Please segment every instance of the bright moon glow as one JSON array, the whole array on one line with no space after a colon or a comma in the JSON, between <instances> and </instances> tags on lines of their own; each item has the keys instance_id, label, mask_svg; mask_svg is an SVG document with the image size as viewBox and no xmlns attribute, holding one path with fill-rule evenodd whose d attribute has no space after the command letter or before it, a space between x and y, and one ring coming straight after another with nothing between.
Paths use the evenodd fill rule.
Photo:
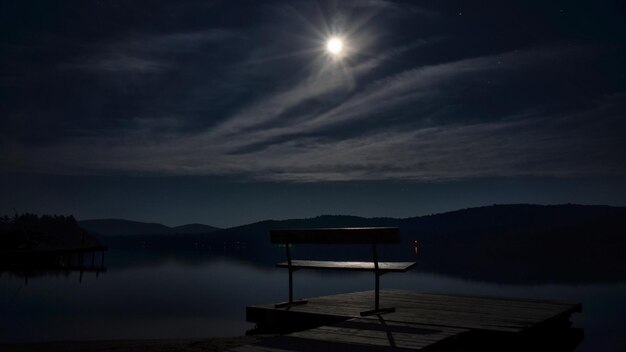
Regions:
<instances>
[{"instance_id":1,"label":"bright moon glow","mask_svg":"<svg viewBox=\"0 0 626 352\"><path fill-rule=\"evenodd\" d=\"M329 39L327 43L327 49L331 54L336 55L340 54L342 52L343 48L343 41L340 39L335 37L330 39Z\"/></svg>"}]
</instances>

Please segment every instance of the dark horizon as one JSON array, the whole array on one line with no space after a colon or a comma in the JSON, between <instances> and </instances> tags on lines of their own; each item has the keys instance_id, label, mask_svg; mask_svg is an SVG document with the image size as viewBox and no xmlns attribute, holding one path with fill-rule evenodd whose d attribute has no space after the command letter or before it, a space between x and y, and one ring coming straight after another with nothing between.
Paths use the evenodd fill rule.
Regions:
<instances>
[{"instance_id":1,"label":"dark horizon","mask_svg":"<svg viewBox=\"0 0 626 352\"><path fill-rule=\"evenodd\" d=\"M427 215L467 208L500 204L538 204L543 205L570 204L626 206L626 183L619 178L605 178L601 180L545 178L496 178L424 183L397 182L284 183L270 182L266 183L232 182L224 179L197 177L162 177L27 175L0 176L0 191L3 195L3 207L0 214L24 213L74 215L78 220L113 218L159 223L170 226L198 223L224 228L270 219L306 218L321 215L346 215L366 217L387 217L402 218Z\"/></svg>"},{"instance_id":2,"label":"dark horizon","mask_svg":"<svg viewBox=\"0 0 626 352\"><path fill-rule=\"evenodd\" d=\"M538 207L555 208L572 207L605 208L618 209L626 207L600 204L576 204L572 203L552 204L510 203L512 204L494 204L463 208L405 217L379 216L373 216L369 217L350 214L320 214L297 218L268 218L246 223L238 224L232 226L220 227L213 226L205 223L188 223L173 225L164 224L157 221L139 221L135 219L127 218L75 218L78 223L99 221L108 222L117 222L117 221L150 225L162 225L171 230L196 225L211 227L210 232L225 230L268 222L274 222L278 223L296 221L302 221L329 218L350 218L368 220L382 219L397 220L404 220L445 215L455 213L492 208L505 207ZM44 214L47 215L59 215L64 216L61 214Z\"/></svg>"}]
</instances>

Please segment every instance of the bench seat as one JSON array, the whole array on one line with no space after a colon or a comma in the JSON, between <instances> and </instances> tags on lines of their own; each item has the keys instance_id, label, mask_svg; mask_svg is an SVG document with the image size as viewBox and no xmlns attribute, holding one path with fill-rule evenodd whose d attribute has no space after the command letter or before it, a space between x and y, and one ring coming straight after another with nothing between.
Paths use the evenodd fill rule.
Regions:
<instances>
[{"instance_id":1,"label":"bench seat","mask_svg":"<svg viewBox=\"0 0 626 352\"><path fill-rule=\"evenodd\" d=\"M375 266L374 262L346 261L323 261L301 260L291 260L291 267L295 269L303 269L307 268L314 269L346 270L363 271L375 271ZM378 270L381 272L405 272L413 266L415 265L415 262L378 262ZM289 266L288 262L283 262L275 264L278 267L283 267L288 268Z\"/></svg>"}]
</instances>

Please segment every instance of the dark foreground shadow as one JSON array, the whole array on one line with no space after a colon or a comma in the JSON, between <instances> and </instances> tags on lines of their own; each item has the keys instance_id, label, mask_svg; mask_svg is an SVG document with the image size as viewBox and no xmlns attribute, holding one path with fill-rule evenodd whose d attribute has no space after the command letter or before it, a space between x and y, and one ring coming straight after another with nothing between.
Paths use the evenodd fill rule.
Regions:
<instances>
[{"instance_id":1,"label":"dark foreground shadow","mask_svg":"<svg viewBox=\"0 0 626 352\"><path fill-rule=\"evenodd\" d=\"M325 326L309 327L303 330L288 332L285 326L281 332L286 335L261 341L251 346L245 346L235 351L246 352L277 350L304 352L325 351L362 351L371 352L416 350L439 351L554 351L574 351L584 338L584 330L579 328L572 328L569 319L561 319L548 323L543 323L520 333L475 329L462 329L450 327L403 323L385 319L384 315L378 315L376 319L355 319L329 324Z\"/></svg>"},{"instance_id":2,"label":"dark foreground shadow","mask_svg":"<svg viewBox=\"0 0 626 352\"><path fill-rule=\"evenodd\" d=\"M471 336L467 335L459 338L447 340L427 348L428 351L457 352L465 351L470 352L477 351L548 351L563 352L574 351L584 337L583 329L575 328L570 328L563 330L540 336L512 338L480 336L481 335ZM268 339L254 345L258 347L298 352L316 352L321 351L332 352L337 351L358 352L379 352L402 351L407 349L397 347L391 331L388 332L389 339L378 345L351 343L285 336ZM241 352L255 350L242 348ZM427 335L433 332L422 332Z\"/></svg>"}]
</instances>

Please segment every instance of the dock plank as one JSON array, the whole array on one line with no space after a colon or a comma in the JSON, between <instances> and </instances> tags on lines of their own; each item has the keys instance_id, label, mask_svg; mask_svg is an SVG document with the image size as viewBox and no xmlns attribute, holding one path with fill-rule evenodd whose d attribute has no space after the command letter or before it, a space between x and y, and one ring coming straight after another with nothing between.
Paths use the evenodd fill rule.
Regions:
<instances>
[{"instance_id":1,"label":"dock plank","mask_svg":"<svg viewBox=\"0 0 626 352\"><path fill-rule=\"evenodd\" d=\"M532 326L557 316L567 315L580 310L580 305L537 300L523 300L481 297L430 294L396 290L382 290L381 295L381 307L391 306L396 308L396 312L384 315L390 321L414 323L418 324L509 332L520 332ZM360 317L360 312L370 309L373 291L365 291L310 298L307 304L287 308L291 312L342 317L347 319ZM249 318L254 322L255 311L261 311L269 314L276 309L273 305L261 305L248 307Z\"/></svg>"},{"instance_id":2,"label":"dock plank","mask_svg":"<svg viewBox=\"0 0 626 352\"><path fill-rule=\"evenodd\" d=\"M493 314L504 315L511 313L532 317L541 317L572 309L575 310L580 308L576 305L570 304L555 304L548 302L530 302L530 304L518 305L511 304L507 302L503 304L486 299L461 301L453 296L442 296L435 300L426 300L423 298L434 295L414 294L410 296L395 297L385 290L381 297L381 302L408 309L424 309L440 311L469 312L485 315ZM370 291L365 294L356 295L346 294L334 295L331 300L325 297L320 297L318 303L332 306L357 304L367 302L373 295Z\"/></svg>"},{"instance_id":3,"label":"dock plank","mask_svg":"<svg viewBox=\"0 0 626 352\"><path fill-rule=\"evenodd\" d=\"M469 331L468 329L453 328L429 326L425 325L388 322L381 317L375 320L365 319L353 319L330 326L324 326L317 328L291 334L290 336L312 339L367 345L373 345L418 350Z\"/></svg>"},{"instance_id":4,"label":"dock plank","mask_svg":"<svg viewBox=\"0 0 626 352\"><path fill-rule=\"evenodd\" d=\"M274 324L297 325L304 322L309 328L275 339L270 339L259 345L237 347L236 352L267 352L362 351L376 352L391 351L416 351L433 348L438 349L462 341L471 341L474 336L491 336L500 339L505 335L513 341L527 332L542 326L547 322L568 318L572 313L581 311L581 305L543 300L461 295L426 293L398 290L381 290L381 307L396 307L395 312L386 314L361 317L359 313L370 308L374 291L353 292L310 298L306 304L277 309L273 304L247 306L247 320L259 324Z\"/></svg>"}]
</instances>

